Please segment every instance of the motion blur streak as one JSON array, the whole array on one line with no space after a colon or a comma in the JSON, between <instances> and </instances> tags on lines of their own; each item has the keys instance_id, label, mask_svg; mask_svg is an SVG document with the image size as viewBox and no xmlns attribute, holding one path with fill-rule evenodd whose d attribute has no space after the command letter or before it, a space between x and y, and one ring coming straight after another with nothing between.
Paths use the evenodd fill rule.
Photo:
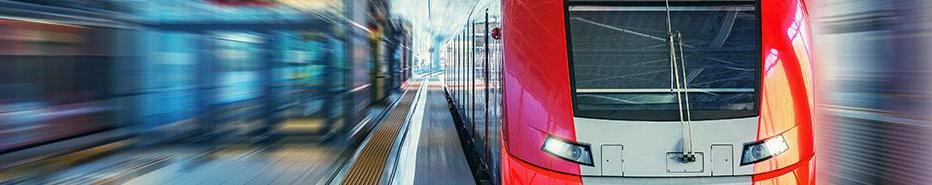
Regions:
<instances>
[{"instance_id":1,"label":"motion blur streak","mask_svg":"<svg viewBox=\"0 0 932 185\"><path fill-rule=\"evenodd\" d=\"M932 82L932 51L932 0L878 0L862 1L840 0L813 0L810 11L813 15L814 37L818 59L818 87L825 98L817 99L820 116L816 126L817 138L817 180L822 184L928 184L932 179L932 142L932 109L932 99L930 95Z\"/></svg>"},{"instance_id":2,"label":"motion blur streak","mask_svg":"<svg viewBox=\"0 0 932 185\"><path fill-rule=\"evenodd\" d=\"M418 161L413 180L420 183L418 173L445 174L443 182L467 184L493 182L520 184L576 184L637 175L636 162L656 162L656 174L694 176L670 173L664 155L657 155L658 161L636 160L638 144L680 143L680 135L638 134L627 144L602 127L580 127L585 120L575 115L576 71L572 42L574 33L593 37L580 40L612 52L637 39L613 43L603 38L619 37L601 22L623 26L638 21L650 33L672 34L672 30L650 30L663 22L620 16L615 13L662 15L654 4L661 0L383 0L0 0L0 184L247 184L323 184L339 177L340 169L350 169L354 153L380 121L397 107L407 89L401 88L408 80L442 72L447 93L433 88L418 106L424 105L423 132L415 148L437 148L411 152ZM804 74L797 80L812 88L792 90L775 88L791 82L770 80L771 93L782 93L767 106L802 106L791 101L804 94L814 115L815 157L808 161L809 147L792 147L770 162L759 163L768 174L751 177L737 174L738 164L722 175L736 175L759 184L812 183L794 180L814 176L817 184L932 184L932 0L675 0L673 6L704 1L675 15L722 5L738 5L728 24L717 16L681 19L676 16L655 16L685 23L682 29L705 35L708 28L734 27L735 21L753 23L758 20L738 11L778 10L792 13L785 22L765 26L764 36L792 42L776 48L761 48L764 75L785 76L791 72ZM606 146L605 152L619 160L587 166L568 161L539 149L550 135L580 143ZM613 58L639 58L608 52L589 69L613 75L585 74L594 78L625 75L633 67L617 62ZM755 43L738 40L758 37L729 29L716 41L721 49L729 37L736 47ZM589 7L595 1L628 5L628 1L644 1L644 8L620 8L615 12ZM763 135L776 136L799 123L783 121ZM803 143L797 130L784 134L787 143ZM801 56L800 67L784 68L788 56ZM706 149L741 152L741 142L732 146L713 146ZM454 111L430 108L448 106L438 94L447 94ZM790 120L803 112L787 112L771 118ZM589 157L603 157L602 147L592 147ZM580 7L577 13L569 8L574 1ZM759 7L742 4L767 1ZM633 82L649 81L653 77L637 78ZM644 39L652 48L656 39ZM630 49L650 49L631 44ZM395 172L376 168L370 171ZM618 130L638 130L620 126Z\"/></svg>"},{"instance_id":3,"label":"motion blur streak","mask_svg":"<svg viewBox=\"0 0 932 185\"><path fill-rule=\"evenodd\" d=\"M427 67L415 69L410 63L426 63L427 58L415 56L414 50L428 50L414 43L410 23L390 15L389 0L0 0L0 184L196 184L201 181L222 184L308 184L329 179L348 154L352 152L403 90L399 87L416 72L427 72Z\"/></svg>"}]
</instances>

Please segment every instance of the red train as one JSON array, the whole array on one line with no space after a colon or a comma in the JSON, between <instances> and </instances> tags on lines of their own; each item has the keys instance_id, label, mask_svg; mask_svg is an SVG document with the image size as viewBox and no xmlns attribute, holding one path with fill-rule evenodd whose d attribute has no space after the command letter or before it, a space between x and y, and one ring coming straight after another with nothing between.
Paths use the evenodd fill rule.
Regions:
<instances>
[{"instance_id":1,"label":"red train","mask_svg":"<svg viewBox=\"0 0 932 185\"><path fill-rule=\"evenodd\" d=\"M443 45L446 90L467 137L493 180L502 184L814 184L815 166L812 125L814 105L811 41L806 2L802 0L610 0L597 1L524 0L481 1L472 12L469 21Z\"/></svg>"}]
</instances>

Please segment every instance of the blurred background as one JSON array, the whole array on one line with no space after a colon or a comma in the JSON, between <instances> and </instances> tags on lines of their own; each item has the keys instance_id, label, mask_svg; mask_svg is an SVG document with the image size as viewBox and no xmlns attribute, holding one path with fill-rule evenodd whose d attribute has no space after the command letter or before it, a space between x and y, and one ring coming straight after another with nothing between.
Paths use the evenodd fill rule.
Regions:
<instances>
[{"instance_id":1,"label":"blurred background","mask_svg":"<svg viewBox=\"0 0 932 185\"><path fill-rule=\"evenodd\" d=\"M924 0L810 0L811 22L816 56L819 82L816 86L822 95L817 99L820 116L816 121L817 169L817 180L825 184L927 184L932 181L932 127L932 49L932 1Z\"/></svg>"},{"instance_id":2,"label":"blurred background","mask_svg":"<svg viewBox=\"0 0 932 185\"><path fill-rule=\"evenodd\" d=\"M385 109L404 81L413 76L434 70L428 61L427 48L411 39L427 34L412 27L413 23L389 13L392 6L427 6L384 0L6 0L0 0L0 184L81 184L114 172L141 171L133 168L166 165L168 160L179 161L191 169L206 160L218 161L218 168L261 171L275 164L305 162L302 166L286 166L296 170L268 171L299 173L274 181L249 180L261 174L245 175L245 180L260 184L317 181L360 141L360 134L372 128L371 120ZM208 170L175 170L178 174L145 179L134 179L136 183L169 183L175 176L209 177ZM102 154L117 155L98 160Z\"/></svg>"},{"instance_id":3,"label":"blurred background","mask_svg":"<svg viewBox=\"0 0 932 185\"><path fill-rule=\"evenodd\" d=\"M408 78L441 70L433 45L477 4L474 0L0 0L0 183L74 182L94 177L86 172L104 168L91 166L78 169L68 167L96 160L93 154L126 151L106 165L145 166L169 159L195 164L204 159L249 160L260 151L277 160L287 162L293 158L319 162L297 178L313 180L323 178L329 169L360 140L357 134L372 128L366 121L383 110ZM822 184L926 184L932 181L932 62L932 0L810 0L809 5L811 31L813 37L818 79L817 158L817 180ZM169 177L136 180L140 182L157 182ZM62 158L63 154L83 154Z\"/></svg>"}]
</instances>

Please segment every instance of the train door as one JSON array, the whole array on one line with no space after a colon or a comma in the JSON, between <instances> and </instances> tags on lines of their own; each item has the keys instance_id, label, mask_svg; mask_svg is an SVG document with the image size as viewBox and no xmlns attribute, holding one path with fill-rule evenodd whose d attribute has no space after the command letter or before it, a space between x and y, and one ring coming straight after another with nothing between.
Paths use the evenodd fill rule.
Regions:
<instances>
[{"instance_id":1,"label":"train door","mask_svg":"<svg viewBox=\"0 0 932 185\"><path fill-rule=\"evenodd\" d=\"M476 43L476 48L477 66L476 64L477 74L476 78L477 80L477 106L476 125L475 129L477 134L477 146L481 149L479 152L483 161L487 161L489 157L487 150L488 145L489 121L489 111L490 103L489 99L490 95L489 86L489 60L488 25L488 11L487 9L477 17L474 26L474 39Z\"/></svg>"},{"instance_id":2,"label":"train door","mask_svg":"<svg viewBox=\"0 0 932 185\"><path fill-rule=\"evenodd\" d=\"M266 38L259 34L243 32L214 32L209 34L206 45L202 45L203 49L208 49L206 60L200 60L210 66L201 70L203 77L209 90L203 92L197 96L208 97L207 111L211 117L209 121L203 123L218 126L220 130L231 130L244 134L262 125L262 103L260 99L262 95L262 81L263 75L260 62L264 62L262 48L266 42Z\"/></svg>"},{"instance_id":3,"label":"train door","mask_svg":"<svg viewBox=\"0 0 932 185\"><path fill-rule=\"evenodd\" d=\"M140 66L142 73L138 86L138 98L139 104L136 113L142 124L141 129L145 130L163 127L173 127L178 126L186 128L191 125L198 129L198 133L210 134L215 132L219 126L217 98L222 95L217 94L226 83L217 83L222 77L218 77L218 61L213 60L222 54L217 54L218 36L203 32L188 31L158 30L142 31L138 46L142 62ZM161 142L165 139L177 137L172 135L158 135L151 137L161 139L147 139L146 143L154 143ZM228 92L235 93L236 87L232 89L224 89ZM239 55L231 53L228 57L235 57ZM185 132L175 132L170 134L181 134Z\"/></svg>"},{"instance_id":4,"label":"train door","mask_svg":"<svg viewBox=\"0 0 932 185\"><path fill-rule=\"evenodd\" d=\"M488 157L487 164L489 164L490 177L493 182L500 182L499 175L499 158L495 156L500 153L500 143L502 122L502 118L501 77L500 79L502 62L500 31L500 7L496 4L492 4L488 11L487 30L487 47L489 62L489 72L488 79L489 83L488 87L490 96L489 103L489 121L487 137L488 149L486 152Z\"/></svg>"},{"instance_id":5,"label":"train door","mask_svg":"<svg viewBox=\"0 0 932 185\"><path fill-rule=\"evenodd\" d=\"M142 76L137 85L140 103L137 112L144 129L148 129L170 125L195 124L195 117L200 114L200 105L208 105L198 96L204 88L198 80L208 76L197 70L202 70L197 52L201 37L193 33L174 31L142 31L138 44L138 51L142 61L140 65ZM154 138L173 138L160 136Z\"/></svg>"},{"instance_id":6,"label":"train door","mask_svg":"<svg viewBox=\"0 0 932 185\"><path fill-rule=\"evenodd\" d=\"M476 138L477 134L475 129L476 125L478 105L482 101L477 101L478 93L477 85L478 81L477 78L479 77L478 72L478 67L481 62L477 54L477 45L475 31L476 33L476 26L471 19L468 23L469 30L467 39L468 43L468 55L470 64L468 66L469 78L469 82L470 94L468 95L470 110L470 128L471 138Z\"/></svg>"},{"instance_id":7,"label":"train door","mask_svg":"<svg viewBox=\"0 0 932 185\"><path fill-rule=\"evenodd\" d=\"M281 31L273 34L275 46L275 53L281 53L273 58L272 67L271 93L274 100L270 102L274 108L274 115L267 119L284 119L282 120L273 120L269 122L276 125L283 134L296 135L294 134L305 135L312 134L321 135L339 129L334 119L336 110L331 108L327 108L327 105L339 105L328 91L327 87L331 87L330 72L336 69L330 69L329 58L333 57L330 45L334 45L330 36L316 32L303 32Z\"/></svg>"},{"instance_id":8,"label":"train door","mask_svg":"<svg viewBox=\"0 0 932 185\"><path fill-rule=\"evenodd\" d=\"M470 138L473 137L472 130L469 128L472 128L472 116L473 106L472 99L473 91L472 70L473 63L471 53L472 48L473 48L469 38L471 37L471 27L469 24L465 24L466 28L463 33L462 40L462 49L464 62L462 68L464 74L463 79L463 105L464 115L465 121L464 126L468 127L467 132Z\"/></svg>"},{"instance_id":9,"label":"train door","mask_svg":"<svg viewBox=\"0 0 932 185\"><path fill-rule=\"evenodd\" d=\"M458 103L459 107L460 117L466 119L466 104L465 95L467 94L466 87L466 70L465 46L465 28L459 35L457 39L458 56L459 64L457 68L458 72L458 86L457 88L459 92L458 95Z\"/></svg>"},{"instance_id":10,"label":"train door","mask_svg":"<svg viewBox=\"0 0 932 185\"><path fill-rule=\"evenodd\" d=\"M387 94L387 89L386 80L388 72L386 50L387 50L386 43L382 41L383 36L377 32L371 34L369 40L371 48L370 49L370 75L371 83L373 87L371 93L371 103L379 103ZM377 30L383 30L379 26Z\"/></svg>"}]
</instances>

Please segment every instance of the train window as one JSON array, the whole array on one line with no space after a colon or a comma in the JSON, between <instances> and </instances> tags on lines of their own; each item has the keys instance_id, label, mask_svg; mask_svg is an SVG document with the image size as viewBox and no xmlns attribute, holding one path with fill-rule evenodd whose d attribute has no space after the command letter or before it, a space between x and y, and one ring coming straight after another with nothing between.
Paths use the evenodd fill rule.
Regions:
<instances>
[{"instance_id":1,"label":"train window","mask_svg":"<svg viewBox=\"0 0 932 185\"><path fill-rule=\"evenodd\" d=\"M669 121L679 120L680 103L688 102L692 120L708 120L757 116L760 78L760 24L757 6L753 1L689 2L671 0L669 7L662 1L622 2L596 4L592 5L570 4L568 18L570 38L571 63L574 91L574 111L577 117L624 120ZM687 98L678 96L673 89L679 89L688 94ZM682 85L677 88L677 80Z\"/></svg>"}]
</instances>

